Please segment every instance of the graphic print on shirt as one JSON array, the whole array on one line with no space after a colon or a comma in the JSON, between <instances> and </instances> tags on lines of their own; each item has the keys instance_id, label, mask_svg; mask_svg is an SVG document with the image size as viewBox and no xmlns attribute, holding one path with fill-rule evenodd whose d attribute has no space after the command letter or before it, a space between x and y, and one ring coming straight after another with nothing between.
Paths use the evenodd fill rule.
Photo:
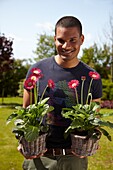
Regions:
<instances>
[{"instance_id":1,"label":"graphic print on shirt","mask_svg":"<svg viewBox=\"0 0 113 170\"><path fill-rule=\"evenodd\" d=\"M69 89L68 85L68 81L67 83L64 79L64 81L60 81L56 83L55 82L55 87L54 89L49 91L49 95L50 99L49 104L53 106L54 106L54 111L52 113L48 113L48 120L49 124L60 125L65 126L70 123L69 121L64 119L61 114L62 108L67 107L72 107L70 106L75 105L76 99L75 94L73 89Z\"/></svg>"}]
</instances>

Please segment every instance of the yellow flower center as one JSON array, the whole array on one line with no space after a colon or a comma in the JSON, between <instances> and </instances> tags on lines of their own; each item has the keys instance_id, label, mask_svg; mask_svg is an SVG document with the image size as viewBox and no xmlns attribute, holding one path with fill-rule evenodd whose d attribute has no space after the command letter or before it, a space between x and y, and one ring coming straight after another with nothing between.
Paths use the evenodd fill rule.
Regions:
<instances>
[{"instance_id":1,"label":"yellow flower center","mask_svg":"<svg viewBox=\"0 0 113 170\"><path fill-rule=\"evenodd\" d=\"M32 80L36 80L36 76L32 76L31 79Z\"/></svg>"}]
</instances>

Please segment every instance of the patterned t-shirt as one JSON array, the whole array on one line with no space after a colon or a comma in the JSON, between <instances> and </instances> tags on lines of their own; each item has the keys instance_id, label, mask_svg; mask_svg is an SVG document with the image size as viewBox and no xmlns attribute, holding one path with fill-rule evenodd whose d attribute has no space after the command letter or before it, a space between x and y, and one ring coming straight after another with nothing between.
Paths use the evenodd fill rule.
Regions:
<instances>
[{"instance_id":1,"label":"patterned t-shirt","mask_svg":"<svg viewBox=\"0 0 113 170\"><path fill-rule=\"evenodd\" d=\"M87 96L89 86L91 78L90 79L89 72L92 71L96 71L94 70L84 63L80 61L78 65L76 67L70 68L63 68L57 64L53 56L50 58L42 60L35 64L30 68L28 72L27 77L32 73L29 71L33 68L39 68L44 76L40 79L38 83L39 87L38 86L39 92L39 99L41 96L43 91L47 84L49 79L53 80L56 86L52 89L49 88L47 89L44 97L50 97L49 102L50 105L54 106L54 110L52 113L48 113L47 117L48 123L50 127L47 139L47 147L50 148L63 148L70 147L71 143L70 137L64 138L64 133L65 129L69 126L70 122L69 120L62 117L61 112L62 108L69 107L76 104L76 97L74 89L69 89L68 84L71 80L75 80L75 79L79 81L79 86L77 86L77 90L79 101L80 104L81 100L81 82L82 82L81 78L84 76L86 79L84 82L83 99L83 103L85 104ZM102 86L101 79L97 80L93 80L91 88L92 98L93 99L101 98L102 96Z\"/></svg>"}]
</instances>

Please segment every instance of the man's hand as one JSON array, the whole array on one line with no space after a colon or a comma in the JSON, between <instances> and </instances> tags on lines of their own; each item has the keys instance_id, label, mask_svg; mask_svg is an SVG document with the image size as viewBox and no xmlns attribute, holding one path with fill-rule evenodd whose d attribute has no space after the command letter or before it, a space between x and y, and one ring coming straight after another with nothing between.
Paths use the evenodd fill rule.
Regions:
<instances>
[{"instance_id":1,"label":"man's hand","mask_svg":"<svg viewBox=\"0 0 113 170\"><path fill-rule=\"evenodd\" d=\"M73 151L72 150L73 155L74 155L80 158L86 158L88 156L82 156L78 155Z\"/></svg>"},{"instance_id":2,"label":"man's hand","mask_svg":"<svg viewBox=\"0 0 113 170\"><path fill-rule=\"evenodd\" d=\"M37 155L29 156L24 155L23 151L22 150L21 144L19 144L19 147L18 145L17 150L27 159L32 159L39 158L39 157L44 155L44 154L47 150L44 151L44 153L41 153Z\"/></svg>"}]
</instances>

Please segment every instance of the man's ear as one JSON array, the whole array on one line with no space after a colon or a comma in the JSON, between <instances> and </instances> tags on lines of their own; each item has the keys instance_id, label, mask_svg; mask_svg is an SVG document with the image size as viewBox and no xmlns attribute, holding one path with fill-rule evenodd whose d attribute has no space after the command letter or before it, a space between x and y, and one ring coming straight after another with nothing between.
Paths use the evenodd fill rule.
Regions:
<instances>
[{"instance_id":1,"label":"man's ear","mask_svg":"<svg viewBox=\"0 0 113 170\"><path fill-rule=\"evenodd\" d=\"M56 41L56 36L54 36L54 41Z\"/></svg>"},{"instance_id":2,"label":"man's ear","mask_svg":"<svg viewBox=\"0 0 113 170\"><path fill-rule=\"evenodd\" d=\"M84 40L84 35L82 34L80 38L81 40L81 46L83 44Z\"/></svg>"}]
</instances>

